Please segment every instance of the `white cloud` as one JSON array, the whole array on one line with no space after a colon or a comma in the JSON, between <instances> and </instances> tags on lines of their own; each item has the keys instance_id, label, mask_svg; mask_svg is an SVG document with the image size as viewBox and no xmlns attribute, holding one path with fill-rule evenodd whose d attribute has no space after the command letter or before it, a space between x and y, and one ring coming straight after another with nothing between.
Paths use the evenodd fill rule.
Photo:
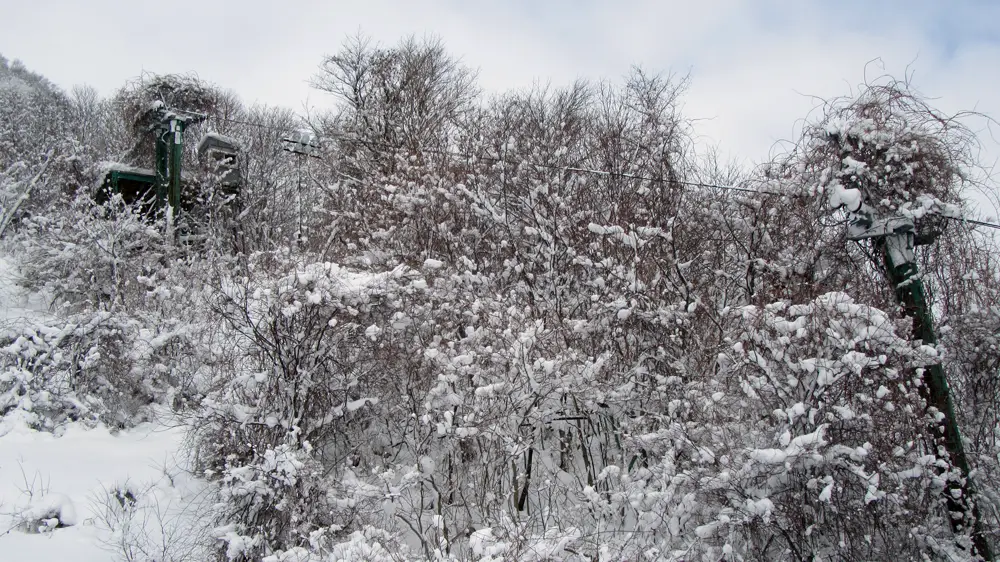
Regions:
<instances>
[{"instance_id":1,"label":"white cloud","mask_svg":"<svg viewBox=\"0 0 1000 562\"><path fill-rule=\"evenodd\" d=\"M693 82L684 104L689 117L711 118L698 124L697 131L717 142L727 154L754 160L764 158L775 141L794 137L795 123L816 105L810 95L825 97L844 94L878 68L865 63L881 57L887 72L900 76L911 69L916 84L945 110L975 107L1000 117L1000 78L994 67L1000 53L1000 9L976 0L957 1L944 8L932 0L900 0L827 2L816 0L704 0L700 2L649 0L512 0L508 2L445 0L369 0L365 2L310 0L283 3L254 1L226 3L177 0L171 4L102 0L51 0L47 2L9 2L0 25L0 54L17 58L64 87L87 82L106 94L141 72L197 72L201 77L237 91L245 100L302 108L303 103L329 105L330 99L307 86L323 55L334 52L345 38L359 30L388 45L408 34L435 34L443 38L450 50L480 71L481 85L488 90L529 87L536 80L561 85L577 78L621 77L633 63L649 69L692 73Z\"/></svg>"}]
</instances>

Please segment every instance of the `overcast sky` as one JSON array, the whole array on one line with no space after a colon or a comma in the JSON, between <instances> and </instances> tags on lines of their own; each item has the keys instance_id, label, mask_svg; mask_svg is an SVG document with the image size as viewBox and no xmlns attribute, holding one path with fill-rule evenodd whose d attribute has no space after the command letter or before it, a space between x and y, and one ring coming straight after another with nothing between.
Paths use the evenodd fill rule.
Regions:
<instances>
[{"instance_id":1,"label":"overcast sky","mask_svg":"<svg viewBox=\"0 0 1000 562\"><path fill-rule=\"evenodd\" d=\"M0 54L22 62L64 88L87 82L106 95L143 71L160 73L189 72L241 94L245 101L284 105L300 110L304 104L329 105L326 95L310 89L307 83L325 54L334 53L347 36L360 31L387 45L409 34L435 34L468 65L479 69L481 86L493 91L530 86L536 80L559 85L577 78L618 78L636 63L649 70L690 74L693 82L685 100L685 115L703 119L696 128L703 141L717 143L726 154L753 162L765 158L776 141L794 137L797 120L807 115L816 98L846 94L866 76L912 73L914 84L945 110L978 109L1000 119L1000 3L996 0L579 0L475 0L261 1L230 2L182 0L155 3L138 0L0 0Z\"/></svg>"}]
</instances>

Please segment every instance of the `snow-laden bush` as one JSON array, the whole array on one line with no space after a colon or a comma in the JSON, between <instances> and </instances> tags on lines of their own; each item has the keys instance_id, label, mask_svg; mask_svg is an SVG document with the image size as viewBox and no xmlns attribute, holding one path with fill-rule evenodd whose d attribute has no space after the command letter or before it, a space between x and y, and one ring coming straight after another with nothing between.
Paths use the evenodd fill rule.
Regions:
<instances>
[{"instance_id":1,"label":"snow-laden bush","mask_svg":"<svg viewBox=\"0 0 1000 562\"><path fill-rule=\"evenodd\" d=\"M116 199L104 206L95 205L86 195L79 195L68 208L55 208L25 220L11 242L17 251L23 287L52 299L50 313L43 322L11 327L0 355L7 370L2 383L5 409L18 408L39 415L33 423L49 428L65 419L93 419L123 428L141 419L146 405L162 403L181 408L199 396L198 374L224 354L210 345L215 330L203 325L207 315L203 287L214 273L198 255L188 255L162 235L162 224L150 224L133 209Z\"/></svg>"},{"instance_id":2,"label":"snow-laden bush","mask_svg":"<svg viewBox=\"0 0 1000 562\"><path fill-rule=\"evenodd\" d=\"M5 416L14 411L21 411L30 425L49 431L69 420L100 421L119 427L131 425L142 407L152 402L152 395L133 374L134 364L129 355L135 328L129 321L106 312L78 314L63 325L49 326L44 325L28 326L6 334L4 344L0 349L0 363L3 369L0 379L0 414Z\"/></svg>"},{"instance_id":3,"label":"snow-laden bush","mask_svg":"<svg viewBox=\"0 0 1000 562\"><path fill-rule=\"evenodd\" d=\"M21 490L21 496L13 506L5 506L10 512L2 515L10 515L12 526L7 532L15 529L27 533L49 533L59 528L77 525L80 521L76 506L72 500L64 494L51 492L48 483L37 471L30 480L22 470L23 486Z\"/></svg>"},{"instance_id":4,"label":"snow-laden bush","mask_svg":"<svg viewBox=\"0 0 1000 562\"><path fill-rule=\"evenodd\" d=\"M682 168L683 144L669 84L639 75L622 97L582 86L501 99L465 141L474 157L460 163L416 150L385 151L393 165L364 167L358 155L338 154L356 174L330 190L333 222L324 252L361 267L407 265L423 268L422 290L401 309L413 325L400 336L382 323L372 329L404 376L380 400L368 431L373 447L351 458L370 471L353 473L382 498L380 513L369 520L404 537L420 557L715 559L724 556L764 559L829 554L840 548L859 558L886 556L893 541L905 542L906 553L936 555L967 540L949 535L939 484L952 475L948 466L892 481L935 453L923 440L932 433L913 383L918 369L930 361L893 324L892 295L860 250L845 248L842 229L828 220L827 194L816 189L819 167L791 168L766 179L769 194L736 194L672 184ZM815 393L819 374L796 371L782 362L841 361L844 371L884 355ZM761 379L749 353L776 357L779 382L744 397L741 380ZM853 421L824 419L840 404L857 415ZM801 341L781 332L781 322L804 324ZM829 453L831 466L816 474L810 458ZM578 171L589 163L622 174L592 175ZM891 337L864 333L867 326L882 325ZM620 145L638 147L639 158L613 149ZM857 332L849 337L831 336L843 324ZM838 150L816 142L816 158ZM773 327L762 317L764 309L781 318ZM863 477L874 473L882 483L873 490ZM883 465L856 460L867 451ZM711 488L708 483L729 478L730 487ZM840 529L853 533L841 548ZM818 512L821 521L798 525ZM857 303L831 290L846 290Z\"/></svg>"},{"instance_id":5,"label":"snow-laden bush","mask_svg":"<svg viewBox=\"0 0 1000 562\"><path fill-rule=\"evenodd\" d=\"M794 560L816 558L879 559L945 557L953 545L942 494L949 480L961 475L939 459L926 429L933 425L919 394L923 367L941 360L935 348L915 345L900 337L892 317L839 293L831 293L804 304L776 303L770 306L736 309L729 317L743 331L719 357L719 374L689 388L698 390L699 424L685 424L673 438L689 442L670 464L689 467L670 478L676 503L666 509L666 525L692 548L709 556L731 555L754 560ZM959 537L956 544L969 546L968 537Z\"/></svg>"},{"instance_id":6,"label":"snow-laden bush","mask_svg":"<svg viewBox=\"0 0 1000 562\"><path fill-rule=\"evenodd\" d=\"M336 562L350 560L363 560L367 562L394 562L409 559L406 548L398 543L392 535L383 530L372 527L366 527L338 540L330 540L330 529L318 529L310 534L308 547L294 547L263 558L263 562Z\"/></svg>"},{"instance_id":7,"label":"snow-laden bush","mask_svg":"<svg viewBox=\"0 0 1000 562\"><path fill-rule=\"evenodd\" d=\"M995 545L1000 537L997 524L1000 519L1000 435L1000 308L992 304L965 311L950 318L942 333L942 343L947 355L952 390L959 405L970 462L976 470L980 512L989 523L985 528L992 529L991 538ZM977 283L976 276L966 274L968 283Z\"/></svg>"},{"instance_id":8,"label":"snow-laden bush","mask_svg":"<svg viewBox=\"0 0 1000 562\"><path fill-rule=\"evenodd\" d=\"M221 470L219 496L220 506L233 522L215 529L214 533L225 545L225 555L230 560L254 560L278 547L301 542L315 526L325 523L329 506L324 497L328 481L322 477L322 470L316 461L311 459L308 450L293 450L289 445L280 445L260 452L248 462L235 458ZM207 472L206 476L215 477L215 473Z\"/></svg>"},{"instance_id":9,"label":"snow-laden bush","mask_svg":"<svg viewBox=\"0 0 1000 562\"><path fill-rule=\"evenodd\" d=\"M136 562L144 560L156 560L160 562L200 562L210 559L212 543L210 513L204 504L207 499L194 494L190 497L178 497L178 490L174 488L176 475L165 471L161 481L142 485L126 480L105 488L93 497L93 522L103 533L101 541L107 551L123 562Z\"/></svg>"},{"instance_id":10,"label":"snow-laden bush","mask_svg":"<svg viewBox=\"0 0 1000 562\"><path fill-rule=\"evenodd\" d=\"M150 224L134 209L117 198L103 206L95 205L87 194L80 194L67 209L55 209L24 221L15 242L22 253L23 274L29 289L46 291L52 294L55 306L78 310L84 309L95 310L134 305L147 289L137 278L142 275L149 275L163 267L169 248L158 225Z\"/></svg>"},{"instance_id":11,"label":"snow-laden bush","mask_svg":"<svg viewBox=\"0 0 1000 562\"><path fill-rule=\"evenodd\" d=\"M0 339L0 417L19 410L29 424L40 429L52 430L67 421L101 422L113 427L129 427L146 418L151 413L147 407L162 404L181 409L199 394L196 365L206 361L210 356L186 347L200 345L193 332L177 325L177 320L145 317L148 328L138 318L119 312L98 311L78 313L40 323L9 328Z\"/></svg>"},{"instance_id":12,"label":"snow-laden bush","mask_svg":"<svg viewBox=\"0 0 1000 562\"><path fill-rule=\"evenodd\" d=\"M943 229L947 223L941 216L960 216L967 190L979 179L974 176L977 146L974 134L965 125L961 117L942 114L933 108L905 82L884 79L863 86L856 96L835 99L824 105L822 118L804 129L800 146L792 153L795 182L803 175L807 178L801 189L835 209L843 207L850 211L858 210L863 202L880 214L909 216L914 219L924 234Z\"/></svg>"},{"instance_id":13,"label":"snow-laden bush","mask_svg":"<svg viewBox=\"0 0 1000 562\"><path fill-rule=\"evenodd\" d=\"M218 294L216 313L224 325L226 343L238 351L234 363L216 368L211 384L216 388L206 396L193 428L192 444L198 469L219 482L221 527L218 531L230 559L252 559L264 554L307 544L310 532L321 526L343 535L361 527L366 506L376 499L369 485L351 486L344 471L364 457L371 438L366 436L387 380L399 376L392 366L395 356L382 345L382 332L408 327L400 299L410 289L408 271L403 267L384 274L365 274L348 271L334 264L318 262L274 279L262 274L225 283Z\"/></svg>"},{"instance_id":14,"label":"snow-laden bush","mask_svg":"<svg viewBox=\"0 0 1000 562\"><path fill-rule=\"evenodd\" d=\"M565 347L567 336L539 322L524 323L523 316L482 304L471 309L487 323L466 329L464 339L426 350L439 380L426 394L423 417L413 436L426 440L421 459L386 484L393 502L383 504L425 542L424 557L446 556L503 559L716 559L733 556L751 560L807 559L811 556L887 559L897 554L943 556L951 539L940 492L954 472L937 462L925 439L930 422L918 393L920 368L940 359L931 348L916 347L898 336L893 317L833 292L804 304L776 303L767 307L734 308L723 315L728 340L715 350L712 371L697 372L693 353L664 369L653 356L628 364L621 349L591 358ZM630 336L620 341L641 348L643 339L656 337L648 313L636 307ZM698 327L698 314L674 316L667 325ZM433 500L428 514L413 499ZM627 318L612 313L612 327Z\"/></svg>"}]
</instances>

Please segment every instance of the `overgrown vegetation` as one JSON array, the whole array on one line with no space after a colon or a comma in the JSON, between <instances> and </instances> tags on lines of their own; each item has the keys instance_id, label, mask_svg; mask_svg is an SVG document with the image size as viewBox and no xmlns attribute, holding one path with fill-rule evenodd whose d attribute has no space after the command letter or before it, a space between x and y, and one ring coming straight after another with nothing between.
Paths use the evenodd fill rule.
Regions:
<instances>
[{"instance_id":1,"label":"overgrown vegetation","mask_svg":"<svg viewBox=\"0 0 1000 562\"><path fill-rule=\"evenodd\" d=\"M8 330L0 356L0 411L50 430L76 418L126 427L164 403L188 421L191 469L212 484L214 530L201 546L184 541L185 553L208 547L219 560L771 560L978 559L970 528L953 531L945 495L950 480L963 478L938 446L937 420L921 391L923 370L940 362L947 373L967 441L984 537L995 545L999 536L997 380L1000 363L996 240L951 217L972 216L963 196L977 173L968 129L934 110L904 84L887 79L828 105L790 152L754 172L719 167L695 151L692 126L678 111L686 81L636 69L621 82L585 83L484 97L471 72L436 43L408 39L391 48L356 39L322 63L314 84L342 101L338 111L303 122L283 109L243 106L236 97L192 77L146 77L104 102L78 90L70 97L2 66L0 93L27 112L37 111L22 82L70 109L61 125L39 118L40 130L9 133L11 117L0 117L0 190L5 244L22 255L25 283L51 296L53 322ZM186 244L117 201L98 207L88 197L102 159L141 165L141 112L154 98L208 114L189 135L214 130L242 142L243 189L236 209L217 202L211 176L200 177L201 207L188 216L201 241ZM911 324L884 278L878 245L847 241L843 219L863 202L882 213L909 216L928 237L917 253L941 337L937 346L913 340ZM306 126L324 140L319 159L282 152L282 137ZM108 503L108 517L131 521L126 504ZM74 128L84 114L95 127Z\"/></svg>"}]
</instances>

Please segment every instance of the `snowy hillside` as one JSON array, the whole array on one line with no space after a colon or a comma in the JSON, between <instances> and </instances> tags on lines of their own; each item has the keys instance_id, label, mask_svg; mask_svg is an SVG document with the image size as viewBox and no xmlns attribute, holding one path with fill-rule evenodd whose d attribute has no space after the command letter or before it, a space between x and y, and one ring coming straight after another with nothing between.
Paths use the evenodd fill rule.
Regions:
<instances>
[{"instance_id":1,"label":"snowy hillside","mask_svg":"<svg viewBox=\"0 0 1000 562\"><path fill-rule=\"evenodd\" d=\"M182 468L184 462L176 456L184 432L165 411L163 418L113 433L103 424L67 422L49 431L34 429L24 422L30 410L22 405L0 420L0 549L2 561L46 561L103 562L123 556L122 546L151 548L162 539L167 544L190 539L179 536L150 536L147 540L136 540L140 533L154 535L165 531L174 535L191 532L186 526L193 518L190 502L198 497L198 487ZM18 285L17 258L10 257L0 260L0 328L6 335L51 325L56 318L45 309L50 295L31 294ZM153 551L138 559L159 559Z\"/></svg>"}]
</instances>

